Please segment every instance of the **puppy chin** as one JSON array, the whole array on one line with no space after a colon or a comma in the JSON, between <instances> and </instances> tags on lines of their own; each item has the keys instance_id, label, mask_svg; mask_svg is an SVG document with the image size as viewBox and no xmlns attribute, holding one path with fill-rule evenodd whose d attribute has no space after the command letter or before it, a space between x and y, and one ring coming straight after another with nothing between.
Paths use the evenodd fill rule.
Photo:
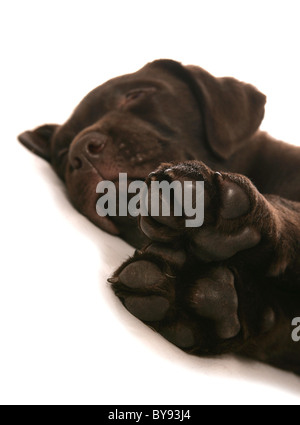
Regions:
<instances>
[{"instance_id":1,"label":"puppy chin","mask_svg":"<svg viewBox=\"0 0 300 425\"><path fill-rule=\"evenodd\" d=\"M94 224L102 230L116 236L119 235L120 235L120 231L118 228L109 217L101 217L96 214L92 217L89 217L89 216L85 214Z\"/></svg>"},{"instance_id":2,"label":"puppy chin","mask_svg":"<svg viewBox=\"0 0 300 425\"><path fill-rule=\"evenodd\" d=\"M102 230L113 235L120 235L120 231L117 225L107 216L101 216L97 214L96 208L96 204L98 196L94 197L84 202L78 202L78 199L73 203L77 210L87 218L98 227Z\"/></svg>"},{"instance_id":3,"label":"puppy chin","mask_svg":"<svg viewBox=\"0 0 300 425\"><path fill-rule=\"evenodd\" d=\"M119 235L120 232L117 226L109 217L105 216L103 217L98 215L96 206L100 195L96 192L97 186L102 180L96 170L91 168L88 173L74 172L66 172L66 183L69 199L77 210L86 217L98 227L107 232L113 235Z\"/></svg>"}]
</instances>

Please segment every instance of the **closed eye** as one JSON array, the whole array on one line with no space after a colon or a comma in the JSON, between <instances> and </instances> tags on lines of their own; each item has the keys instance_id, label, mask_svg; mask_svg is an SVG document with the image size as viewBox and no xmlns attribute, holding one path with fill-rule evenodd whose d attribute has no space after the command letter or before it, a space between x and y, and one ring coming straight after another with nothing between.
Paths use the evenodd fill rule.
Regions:
<instances>
[{"instance_id":1,"label":"closed eye","mask_svg":"<svg viewBox=\"0 0 300 425\"><path fill-rule=\"evenodd\" d=\"M120 106L123 106L133 104L137 101L138 101L144 98L149 95L153 94L157 89L153 87L146 87L148 88L144 88L134 89L128 92L122 100Z\"/></svg>"},{"instance_id":2,"label":"closed eye","mask_svg":"<svg viewBox=\"0 0 300 425\"><path fill-rule=\"evenodd\" d=\"M126 100L134 100L144 95L144 91L142 90L134 90L126 94Z\"/></svg>"}]
</instances>

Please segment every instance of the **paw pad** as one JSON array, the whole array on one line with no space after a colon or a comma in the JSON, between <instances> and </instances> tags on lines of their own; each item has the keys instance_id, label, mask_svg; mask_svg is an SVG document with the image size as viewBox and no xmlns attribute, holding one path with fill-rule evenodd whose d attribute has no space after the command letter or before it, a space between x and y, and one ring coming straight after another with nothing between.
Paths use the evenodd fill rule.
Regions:
<instances>
[{"instance_id":1,"label":"paw pad","mask_svg":"<svg viewBox=\"0 0 300 425\"><path fill-rule=\"evenodd\" d=\"M169 301L161 296L151 295L146 297L130 296L125 298L124 304L128 311L138 318L143 321L150 322L163 320L170 306Z\"/></svg>"},{"instance_id":2,"label":"paw pad","mask_svg":"<svg viewBox=\"0 0 300 425\"><path fill-rule=\"evenodd\" d=\"M237 313L238 307L238 299L234 284L234 277L228 269L221 267L208 276L197 280L196 283L190 292L188 299L189 304L193 311L200 316L213 320L215 323L217 333L220 338L225 339L229 339L235 337L239 332L241 328Z\"/></svg>"},{"instance_id":3,"label":"paw pad","mask_svg":"<svg viewBox=\"0 0 300 425\"><path fill-rule=\"evenodd\" d=\"M175 324L174 325L164 329L161 333L166 339L175 345L180 348L185 348L185 349L193 347L195 344L195 337L193 331L188 326L180 322Z\"/></svg>"},{"instance_id":4,"label":"paw pad","mask_svg":"<svg viewBox=\"0 0 300 425\"><path fill-rule=\"evenodd\" d=\"M233 182L228 181L224 181L221 185L221 194L222 204L220 213L223 219L235 219L243 216L250 211L250 201L249 197L243 188L237 184Z\"/></svg>"},{"instance_id":5,"label":"paw pad","mask_svg":"<svg viewBox=\"0 0 300 425\"><path fill-rule=\"evenodd\" d=\"M129 288L134 289L149 288L154 286L158 284L163 278L163 274L157 265L151 262L142 260L142 261L135 262L130 264L121 272L119 276L119 280L121 283Z\"/></svg>"}]
</instances>

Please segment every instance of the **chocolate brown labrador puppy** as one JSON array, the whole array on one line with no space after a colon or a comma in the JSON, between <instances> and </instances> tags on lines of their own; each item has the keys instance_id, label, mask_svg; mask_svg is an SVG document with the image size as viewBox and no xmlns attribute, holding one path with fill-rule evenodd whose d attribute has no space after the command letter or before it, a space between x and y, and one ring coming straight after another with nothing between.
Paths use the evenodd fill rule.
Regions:
<instances>
[{"instance_id":1,"label":"chocolate brown labrador puppy","mask_svg":"<svg viewBox=\"0 0 300 425\"><path fill-rule=\"evenodd\" d=\"M231 78L216 78L197 66L185 66L170 60L159 60L147 65L137 72L110 80L87 95L64 125L46 125L20 135L19 140L28 148L48 161L66 184L70 199L77 209L103 230L118 235L139 249L109 280L116 294L131 313L186 352L201 355L238 353L300 374L300 327L300 263L300 148L277 141L258 129L263 118L266 97L254 87ZM150 186L151 181L205 181L205 218L203 227L185 227L183 216L99 217L95 207L100 195L95 190L100 181L107 180L117 183L120 173L127 173L129 182L140 179Z\"/></svg>"}]
</instances>

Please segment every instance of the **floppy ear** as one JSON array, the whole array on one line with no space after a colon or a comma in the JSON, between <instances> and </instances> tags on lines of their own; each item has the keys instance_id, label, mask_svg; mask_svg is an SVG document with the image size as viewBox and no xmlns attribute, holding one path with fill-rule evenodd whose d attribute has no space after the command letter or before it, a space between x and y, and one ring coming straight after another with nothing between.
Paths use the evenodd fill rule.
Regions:
<instances>
[{"instance_id":1,"label":"floppy ear","mask_svg":"<svg viewBox=\"0 0 300 425\"><path fill-rule=\"evenodd\" d=\"M194 80L193 89L202 109L208 142L215 153L222 158L227 159L240 147L241 143L254 134L258 129L263 119L265 110L266 97L253 86L239 81L233 78L216 78L201 68L194 66L187 66L186 68Z\"/></svg>"},{"instance_id":2,"label":"floppy ear","mask_svg":"<svg viewBox=\"0 0 300 425\"><path fill-rule=\"evenodd\" d=\"M51 154L50 145L51 139L55 131L59 126L55 124L48 124L37 128L32 131L27 131L23 133L18 136L18 140L26 147L34 153L41 157L50 162L51 158Z\"/></svg>"}]
</instances>

